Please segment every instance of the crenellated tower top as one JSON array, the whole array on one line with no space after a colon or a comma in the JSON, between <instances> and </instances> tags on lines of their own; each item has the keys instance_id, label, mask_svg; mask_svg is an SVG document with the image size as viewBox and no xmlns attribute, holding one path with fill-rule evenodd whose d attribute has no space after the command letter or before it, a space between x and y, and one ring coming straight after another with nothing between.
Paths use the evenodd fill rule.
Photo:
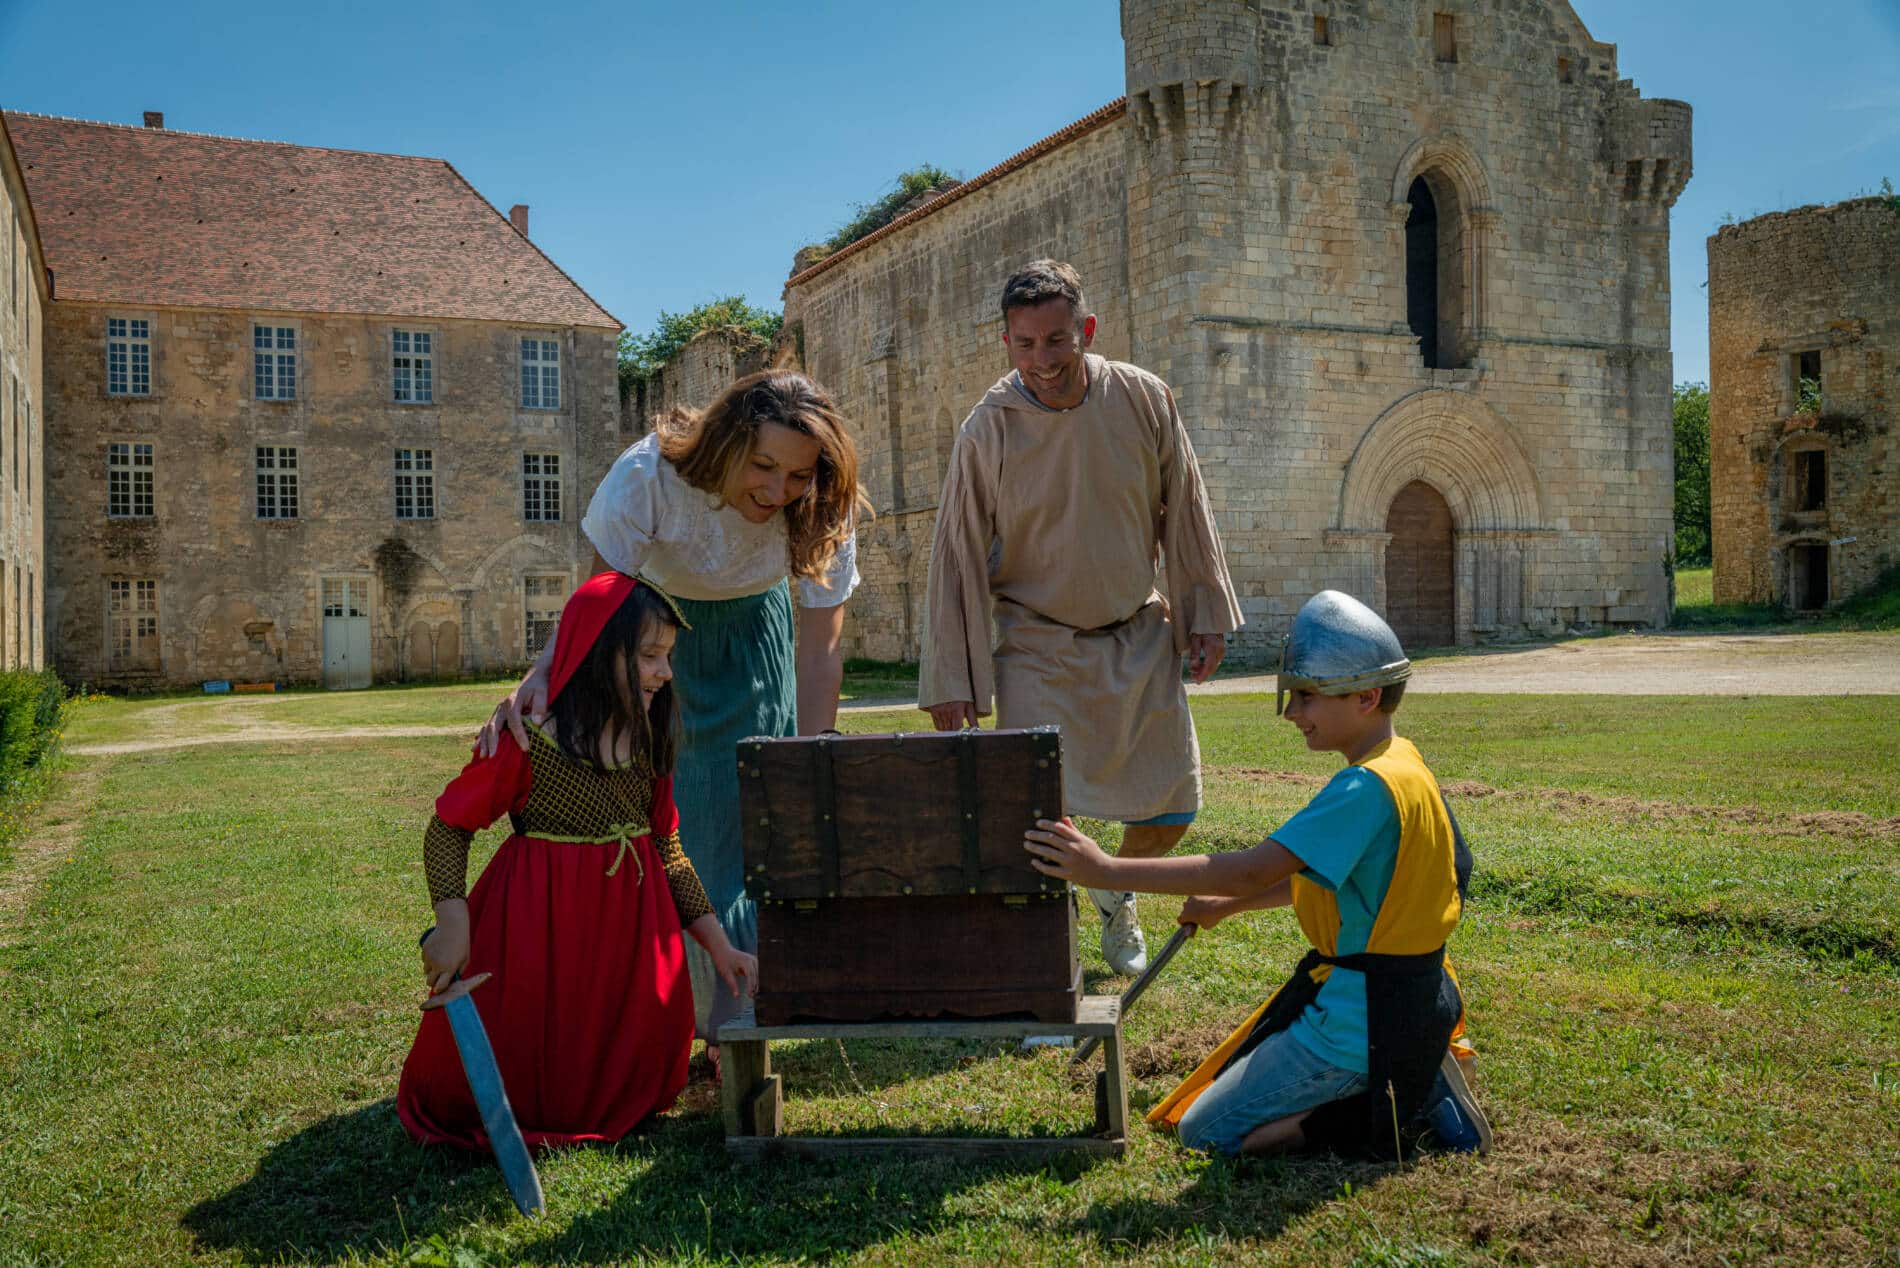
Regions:
<instances>
[{"instance_id":1,"label":"crenellated tower top","mask_svg":"<svg viewBox=\"0 0 1900 1268\"><path fill-rule=\"evenodd\" d=\"M1121 10L1129 113L1141 141L1170 155L1181 170L1218 170L1227 166L1224 143L1244 104L1262 81L1262 16L1258 0L1201 0L1186 6L1175 0L1123 0Z\"/></svg>"}]
</instances>

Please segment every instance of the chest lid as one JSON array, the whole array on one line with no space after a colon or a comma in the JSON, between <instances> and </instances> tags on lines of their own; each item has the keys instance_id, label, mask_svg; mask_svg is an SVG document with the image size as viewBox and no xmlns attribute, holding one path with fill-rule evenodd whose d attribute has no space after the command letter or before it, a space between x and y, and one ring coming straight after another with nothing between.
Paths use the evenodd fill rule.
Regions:
<instances>
[{"instance_id":1,"label":"chest lid","mask_svg":"<svg viewBox=\"0 0 1900 1268\"><path fill-rule=\"evenodd\" d=\"M738 775L747 891L765 901L902 895L1031 894L1060 890L1064 883L1034 871L1022 835L1040 818L1055 819L1062 815L1060 734L1054 726L1023 730L749 739L738 744Z\"/></svg>"}]
</instances>

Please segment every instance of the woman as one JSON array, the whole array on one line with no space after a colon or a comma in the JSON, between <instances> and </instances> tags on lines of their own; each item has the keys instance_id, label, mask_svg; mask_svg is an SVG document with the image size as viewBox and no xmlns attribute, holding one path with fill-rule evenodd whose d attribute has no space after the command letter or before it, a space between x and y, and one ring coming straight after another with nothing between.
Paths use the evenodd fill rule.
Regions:
<instances>
[{"instance_id":1,"label":"woman","mask_svg":"<svg viewBox=\"0 0 1900 1268\"><path fill-rule=\"evenodd\" d=\"M801 373L776 369L739 379L702 411L675 411L618 459L596 493L581 526L596 550L595 569L644 575L675 597L691 630L681 631L672 661L682 730L674 786L685 847L733 947L756 953L756 917L744 889L734 745L749 735L815 734L833 727L842 677L842 605L856 587L855 520L859 507L869 510L858 484L856 450L829 394ZM715 1063L717 1029L742 1007L697 947L688 947L699 1033ZM547 651L483 729L479 749L492 752L504 726L526 747L522 716L539 717L546 707ZM796 657L790 579L797 580Z\"/></svg>"}]
</instances>

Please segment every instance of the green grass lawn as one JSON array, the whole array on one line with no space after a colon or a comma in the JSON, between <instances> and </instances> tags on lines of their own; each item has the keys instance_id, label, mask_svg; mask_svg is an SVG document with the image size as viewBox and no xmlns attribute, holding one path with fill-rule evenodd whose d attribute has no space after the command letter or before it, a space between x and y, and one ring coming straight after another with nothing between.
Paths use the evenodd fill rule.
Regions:
<instances>
[{"instance_id":1,"label":"green grass lawn","mask_svg":"<svg viewBox=\"0 0 1900 1268\"><path fill-rule=\"evenodd\" d=\"M1392 1169L1322 1160L1212 1162L1139 1125L1126 1160L1042 1166L856 1161L739 1165L725 1158L716 1106L703 1086L628 1142L543 1158L549 1217L519 1220L492 1165L409 1143L391 1101L420 996L414 936L428 922L418 845L430 802L467 752L464 736L228 744L66 760L92 787L72 855L50 872L0 941L0 1264L333 1261L453 1264L622 1260L1105 1263L1812 1262L1893 1264L1900 1221L1900 700L1420 696L1398 715L1439 772L1479 860L1472 904L1453 944L1499 1146L1489 1158L1434 1158ZM790 1131L1072 1132L1089 1118L1089 1095L1059 1054L974 1042L929 1046L851 1041L775 1047ZM1288 971L1302 942L1285 912L1231 922L1188 946L1129 1021L1133 1106L1148 1107ZM1209 805L1191 840L1228 849L1267 833L1336 768L1272 717L1270 697L1198 699ZM479 718L496 693L493 685L308 698L269 706L301 725L455 724ZM154 731L179 700L83 705L68 732L69 744ZM915 729L917 713L848 714L850 730ZM1119 990L1095 953L1091 916L1084 920L1085 969L1095 990ZM1149 898L1141 908L1152 947L1169 932L1173 903Z\"/></svg>"},{"instance_id":2,"label":"green grass lawn","mask_svg":"<svg viewBox=\"0 0 1900 1268\"><path fill-rule=\"evenodd\" d=\"M1714 602L1711 567L1679 570L1675 576L1677 606L1672 628L1715 632L1723 630L1781 628L1805 630L1900 630L1900 569L1889 570L1864 591L1823 612L1794 615L1778 604L1718 604Z\"/></svg>"}]
</instances>

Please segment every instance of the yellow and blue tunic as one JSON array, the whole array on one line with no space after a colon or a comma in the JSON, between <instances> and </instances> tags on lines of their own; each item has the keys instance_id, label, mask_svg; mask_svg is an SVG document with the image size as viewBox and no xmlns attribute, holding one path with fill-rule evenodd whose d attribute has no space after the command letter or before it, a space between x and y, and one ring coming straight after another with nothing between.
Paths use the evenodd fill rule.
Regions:
<instances>
[{"instance_id":1,"label":"yellow and blue tunic","mask_svg":"<svg viewBox=\"0 0 1900 1268\"><path fill-rule=\"evenodd\" d=\"M1462 999L1443 948L1460 917L1471 857L1430 771L1412 743L1396 736L1338 775L1312 804L1273 836L1307 866L1291 882L1292 906L1311 947L1289 980L1148 1116L1149 1122L1177 1124L1189 1106L1229 1066L1281 1030L1333 1066L1369 1075L1367 1092L1314 1110L1303 1125L1309 1144L1345 1152L1390 1153L1394 1146L1393 1119L1406 1124L1423 1105L1452 1035L1462 1026Z\"/></svg>"}]
</instances>

